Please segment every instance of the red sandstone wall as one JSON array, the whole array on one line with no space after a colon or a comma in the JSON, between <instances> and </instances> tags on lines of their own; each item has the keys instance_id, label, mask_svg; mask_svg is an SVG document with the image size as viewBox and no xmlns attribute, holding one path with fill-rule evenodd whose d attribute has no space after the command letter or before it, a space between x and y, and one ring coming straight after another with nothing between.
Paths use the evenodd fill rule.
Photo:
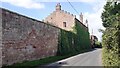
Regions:
<instances>
[{"instance_id":1,"label":"red sandstone wall","mask_svg":"<svg viewBox=\"0 0 120 68\"><path fill-rule=\"evenodd\" d=\"M0 8L0 68L2 67L2 13L1 15L2 11Z\"/></svg>"},{"instance_id":2,"label":"red sandstone wall","mask_svg":"<svg viewBox=\"0 0 120 68\"><path fill-rule=\"evenodd\" d=\"M3 44L2 49L2 54L3 66L4 64L9 65L14 63L21 62L27 60L34 60L50 56L52 56L56 55L58 42L58 35L60 30L58 28L51 26L39 21L23 16L4 9L2 9L2 46Z\"/></svg>"}]
</instances>

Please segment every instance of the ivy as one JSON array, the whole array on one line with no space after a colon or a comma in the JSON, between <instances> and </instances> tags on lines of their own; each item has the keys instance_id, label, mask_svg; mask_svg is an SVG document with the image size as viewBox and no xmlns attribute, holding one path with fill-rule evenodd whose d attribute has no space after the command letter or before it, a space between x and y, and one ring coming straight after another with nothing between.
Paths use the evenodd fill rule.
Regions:
<instances>
[{"instance_id":1,"label":"ivy","mask_svg":"<svg viewBox=\"0 0 120 68\"><path fill-rule=\"evenodd\" d=\"M74 27L73 31L66 31L62 29L61 28L61 32L59 33L61 33L59 37L58 53L58 55L63 55L76 54L82 52L84 50L90 49L90 44L89 33L87 29L81 24L76 20L75 23L76 23Z\"/></svg>"}]
</instances>

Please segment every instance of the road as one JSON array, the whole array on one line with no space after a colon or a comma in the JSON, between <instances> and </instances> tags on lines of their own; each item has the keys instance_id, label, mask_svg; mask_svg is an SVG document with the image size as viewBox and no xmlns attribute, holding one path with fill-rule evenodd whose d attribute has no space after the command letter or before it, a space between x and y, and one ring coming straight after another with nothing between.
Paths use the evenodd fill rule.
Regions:
<instances>
[{"instance_id":1,"label":"road","mask_svg":"<svg viewBox=\"0 0 120 68\"><path fill-rule=\"evenodd\" d=\"M95 50L88 52L77 55L66 59L64 59L60 61L58 61L54 63L47 65L47 66L51 67L49 66L60 66L58 67L65 66L102 66L102 62L101 59L102 61L101 56L101 51L103 50L99 49L95 49ZM53 68L54 67L52 67L52 68Z\"/></svg>"}]
</instances>

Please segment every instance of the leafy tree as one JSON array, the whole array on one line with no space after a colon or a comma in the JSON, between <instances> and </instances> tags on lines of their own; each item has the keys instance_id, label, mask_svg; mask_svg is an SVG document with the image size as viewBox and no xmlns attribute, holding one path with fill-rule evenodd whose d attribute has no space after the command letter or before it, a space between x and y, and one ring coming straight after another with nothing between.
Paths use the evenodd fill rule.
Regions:
<instances>
[{"instance_id":1,"label":"leafy tree","mask_svg":"<svg viewBox=\"0 0 120 68\"><path fill-rule=\"evenodd\" d=\"M100 41L96 41L95 44L95 48L102 48L102 45Z\"/></svg>"},{"instance_id":2,"label":"leafy tree","mask_svg":"<svg viewBox=\"0 0 120 68\"><path fill-rule=\"evenodd\" d=\"M104 10L101 17L103 22L103 26L106 28L104 32L103 33L103 37L102 35L103 41L102 39L103 47L103 53L102 51L103 55L103 64L106 66L119 66L120 64L120 56L119 58L120 54L120 48L119 50L120 46L120 3L114 2L107 2L105 6L104 5Z\"/></svg>"}]
</instances>

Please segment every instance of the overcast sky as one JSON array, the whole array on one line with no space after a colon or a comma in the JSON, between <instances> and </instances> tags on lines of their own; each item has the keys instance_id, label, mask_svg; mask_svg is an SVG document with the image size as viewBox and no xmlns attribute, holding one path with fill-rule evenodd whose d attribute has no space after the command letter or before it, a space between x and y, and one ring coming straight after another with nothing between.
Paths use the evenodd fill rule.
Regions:
<instances>
[{"instance_id":1,"label":"overcast sky","mask_svg":"<svg viewBox=\"0 0 120 68\"><path fill-rule=\"evenodd\" d=\"M104 27L102 25L101 14L103 10L103 6L106 4L105 0L70 0L66 1L68 0L1 0L2 4L1 6L0 4L0 7L2 7L18 13L23 15L28 16L35 19L43 21L42 20L55 10L55 7L57 3L60 3L62 7L62 11L63 10L70 12L72 14L76 15L76 16L79 20L79 14L82 12L84 16L84 23L87 18L89 26L89 31L91 35L92 33L92 29L93 31L93 35L96 35L100 41L101 39L102 33L99 32L98 29L104 29ZM72 8L68 2L69 1L71 2L71 3L77 11L78 12L77 14L73 8Z\"/></svg>"}]
</instances>

